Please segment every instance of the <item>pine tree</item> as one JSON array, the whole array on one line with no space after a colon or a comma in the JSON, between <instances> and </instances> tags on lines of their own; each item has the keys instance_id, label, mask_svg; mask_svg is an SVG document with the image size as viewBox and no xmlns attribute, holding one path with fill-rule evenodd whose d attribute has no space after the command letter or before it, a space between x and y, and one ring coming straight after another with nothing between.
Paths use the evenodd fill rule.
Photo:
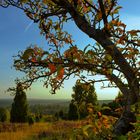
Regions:
<instances>
[{"instance_id":1,"label":"pine tree","mask_svg":"<svg viewBox=\"0 0 140 140\"><path fill-rule=\"evenodd\" d=\"M13 122L27 122L28 114L28 105L27 101L26 94L23 90L22 85L19 83L18 82L16 89L15 97L14 98L14 103L13 101L11 111L10 113L11 117L10 121Z\"/></svg>"}]
</instances>

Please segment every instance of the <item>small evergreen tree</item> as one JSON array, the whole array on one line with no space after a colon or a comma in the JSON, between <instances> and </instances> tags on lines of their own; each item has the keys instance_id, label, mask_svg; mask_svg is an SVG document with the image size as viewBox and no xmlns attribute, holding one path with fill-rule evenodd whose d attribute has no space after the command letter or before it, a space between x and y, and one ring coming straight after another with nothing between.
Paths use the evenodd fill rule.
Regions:
<instances>
[{"instance_id":1,"label":"small evergreen tree","mask_svg":"<svg viewBox=\"0 0 140 140\"><path fill-rule=\"evenodd\" d=\"M12 106L10 114L11 116L10 121L13 122L27 122L28 120L28 106L27 101L26 94L23 90L23 88L21 84L19 83L18 82L16 89L14 100L14 103L13 101Z\"/></svg>"}]
</instances>

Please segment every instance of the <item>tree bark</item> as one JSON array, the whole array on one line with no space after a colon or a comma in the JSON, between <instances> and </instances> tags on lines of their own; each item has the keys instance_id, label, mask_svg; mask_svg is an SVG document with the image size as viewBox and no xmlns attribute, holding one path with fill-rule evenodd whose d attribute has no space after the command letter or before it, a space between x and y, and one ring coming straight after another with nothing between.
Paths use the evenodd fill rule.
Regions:
<instances>
[{"instance_id":1,"label":"tree bark","mask_svg":"<svg viewBox=\"0 0 140 140\"><path fill-rule=\"evenodd\" d=\"M130 124L136 122L136 118L134 113L130 111L126 111L128 110L124 111L119 119L116 123L114 127L114 134L117 135L124 135L128 132L133 130L134 128L132 124Z\"/></svg>"}]
</instances>

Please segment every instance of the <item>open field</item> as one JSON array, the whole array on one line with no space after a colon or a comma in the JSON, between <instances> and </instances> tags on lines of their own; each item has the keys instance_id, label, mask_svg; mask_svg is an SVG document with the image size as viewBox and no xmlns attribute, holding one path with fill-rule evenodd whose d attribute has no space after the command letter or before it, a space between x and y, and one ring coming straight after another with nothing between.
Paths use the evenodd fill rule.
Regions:
<instances>
[{"instance_id":1,"label":"open field","mask_svg":"<svg viewBox=\"0 0 140 140\"><path fill-rule=\"evenodd\" d=\"M89 115L85 118L80 120L72 121L66 120L62 118L61 119L60 115L58 119L55 115L56 114L42 114L42 116L38 122L36 119L36 113L33 113L32 116L35 120L34 121L35 123L31 125L32 124L24 123L9 123L9 119L8 121L4 123L0 122L0 140L139 140L140 138L140 114L137 114L137 122L133 125L135 126L135 130L133 131L129 131L126 135L116 139L116 136L112 133L113 127L115 123L118 118L116 116L114 117L110 115L104 114L103 113L103 112L93 113L93 112L92 108L89 108ZM50 108L50 110L56 111L55 108L58 103L59 102L55 100L51 105L49 104L41 104L44 106L35 106L35 108L39 107L39 111L41 111L41 107ZM68 103L64 99L63 103L61 100L61 103L60 108L58 105L57 107L57 111L59 111L58 108L61 109L61 105L68 107ZM99 101L100 106L101 104L110 102L110 100L108 101ZM34 102L33 106L37 104L38 103L34 101ZM43 103L48 102L45 100L43 100ZM101 115L97 114L101 113Z\"/></svg>"},{"instance_id":2,"label":"open field","mask_svg":"<svg viewBox=\"0 0 140 140\"><path fill-rule=\"evenodd\" d=\"M90 113L85 119L81 120L74 121L64 120L59 119L59 120L46 120L37 123L37 122L32 125L30 125L27 123L11 123L7 122L3 123L0 123L0 140L139 140L140 138L140 114L137 114L137 121L134 125L136 126L134 131L130 131L126 136L122 136L118 139L114 138L114 136L112 132L114 123L117 119L118 118L107 115L101 115L99 118L97 115ZM43 116L46 117L48 116Z\"/></svg>"},{"instance_id":3,"label":"open field","mask_svg":"<svg viewBox=\"0 0 140 140\"><path fill-rule=\"evenodd\" d=\"M100 136L101 135L105 137L108 137L111 133L112 124L116 121L116 118L110 116L106 116L104 115L100 118L93 117L88 116L88 117L82 120L73 121L65 120L52 121L48 122L43 122L35 123L32 125L27 124L29 123L0 123L0 140L94 140L93 138L97 139L96 135ZM91 137L92 135L92 138L88 138Z\"/></svg>"},{"instance_id":4,"label":"open field","mask_svg":"<svg viewBox=\"0 0 140 140\"><path fill-rule=\"evenodd\" d=\"M41 123L37 123L32 126L30 126L27 124L12 124L9 123L5 124L1 124L1 128L2 126L3 128L2 132L0 132L0 140L24 140L28 138L33 135L34 136L41 131L45 131L49 128L49 124Z\"/></svg>"},{"instance_id":5,"label":"open field","mask_svg":"<svg viewBox=\"0 0 140 140\"><path fill-rule=\"evenodd\" d=\"M57 137L63 138L63 140L69 139L68 138L70 134L71 134L73 129L81 127L84 123L85 122L79 121L57 121L59 122L47 123L35 123L34 125L30 126L27 124L14 124L8 123L2 124L1 122L0 127L1 130L0 135L0 140L40 140L44 139L45 136L46 138L46 140L49 139L53 140L55 137L59 138Z\"/></svg>"}]
</instances>

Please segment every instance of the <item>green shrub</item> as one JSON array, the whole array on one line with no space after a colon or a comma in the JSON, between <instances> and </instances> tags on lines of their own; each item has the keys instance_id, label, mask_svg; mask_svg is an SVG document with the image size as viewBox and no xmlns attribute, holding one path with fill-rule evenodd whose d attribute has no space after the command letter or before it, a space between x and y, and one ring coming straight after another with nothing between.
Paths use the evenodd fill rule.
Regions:
<instances>
[{"instance_id":1,"label":"green shrub","mask_svg":"<svg viewBox=\"0 0 140 140\"><path fill-rule=\"evenodd\" d=\"M46 122L52 122L57 121L57 118L55 116L51 115L44 115L43 119L45 123Z\"/></svg>"},{"instance_id":2,"label":"green shrub","mask_svg":"<svg viewBox=\"0 0 140 140\"><path fill-rule=\"evenodd\" d=\"M70 120L77 120L78 118L78 111L76 106L72 101L69 105L68 118Z\"/></svg>"},{"instance_id":3,"label":"green shrub","mask_svg":"<svg viewBox=\"0 0 140 140\"><path fill-rule=\"evenodd\" d=\"M133 131L128 132L127 137L127 139L132 140L140 140L140 123L138 122L133 124L135 128L135 130Z\"/></svg>"},{"instance_id":4,"label":"green shrub","mask_svg":"<svg viewBox=\"0 0 140 140\"><path fill-rule=\"evenodd\" d=\"M101 109L102 114L107 115L111 115L112 113L112 111L110 107L108 106L103 106Z\"/></svg>"},{"instance_id":5,"label":"green shrub","mask_svg":"<svg viewBox=\"0 0 140 140\"><path fill-rule=\"evenodd\" d=\"M31 115L29 115L28 118L28 123L29 125L33 125L35 121L34 117Z\"/></svg>"},{"instance_id":6,"label":"green shrub","mask_svg":"<svg viewBox=\"0 0 140 140\"><path fill-rule=\"evenodd\" d=\"M5 108L0 108L0 121L3 122L9 121L10 115L9 111Z\"/></svg>"}]
</instances>

